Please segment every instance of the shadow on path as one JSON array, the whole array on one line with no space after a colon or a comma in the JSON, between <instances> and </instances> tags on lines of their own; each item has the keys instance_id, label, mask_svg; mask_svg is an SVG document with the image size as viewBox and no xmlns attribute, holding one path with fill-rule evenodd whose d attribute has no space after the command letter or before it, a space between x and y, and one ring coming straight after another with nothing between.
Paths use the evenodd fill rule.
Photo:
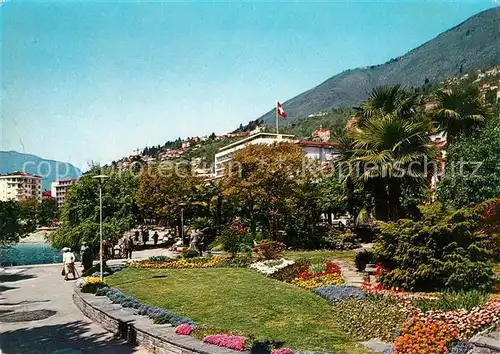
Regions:
<instances>
[{"instance_id":1,"label":"shadow on path","mask_svg":"<svg viewBox=\"0 0 500 354\"><path fill-rule=\"evenodd\" d=\"M18 329L13 331L3 332L0 337L0 353L7 354L52 354L53 352L62 353L107 354L126 354L134 352L132 346L113 340L109 340L105 333L91 334L88 324L78 320L73 322L60 325L50 325L39 327Z\"/></svg>"},{"instance_id":2,"label":"shadow on path","mask_svg":"<svg viewBox=\"0 0 500 354\"><path fill-rule=\"evenodd\" d=\"M3 274L1 275L0 276L0 281L1 283L10 282L14 282L18 281L32 279L37 277L35 275L27 274Z\"/></svg>"},{"instance_id":3,"label":"shadow on path","mask_svg":"<svg viewBox=\"0 0 500 354\"><path fill-rule=\"evenodd\" d=\"M19 289L16 287L12 287L0 285L0 293L4 292L5 291L16 289Z\"/></svg>"}]
</instances>

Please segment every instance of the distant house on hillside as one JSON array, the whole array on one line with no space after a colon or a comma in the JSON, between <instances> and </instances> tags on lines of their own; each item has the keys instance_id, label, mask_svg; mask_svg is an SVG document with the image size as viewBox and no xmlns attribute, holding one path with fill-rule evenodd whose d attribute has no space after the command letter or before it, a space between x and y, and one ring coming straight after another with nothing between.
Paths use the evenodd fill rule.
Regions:
<instances>
[{"instance_id":1,"label":"distant house on hillside","mask_svg":"<svg viewBox=\"0 0 500 354\"><path fill-rule=\"evenodd\" d=\"M312 139L315 140L321 141L325 141L325 142L329 140L331 135L330 136L330 131L328 128L324 128L320 127L320 128L315 130L312 134Z\"/></svg>"}]
</instances>

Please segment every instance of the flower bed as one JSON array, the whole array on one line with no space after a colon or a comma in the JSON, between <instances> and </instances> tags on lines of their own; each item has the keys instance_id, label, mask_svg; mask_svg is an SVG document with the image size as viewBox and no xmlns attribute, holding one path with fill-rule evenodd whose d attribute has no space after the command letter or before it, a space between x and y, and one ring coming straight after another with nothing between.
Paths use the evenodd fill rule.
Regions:
<instances>
[{"instance_id":1,"label":"flower bed","mask_svg":"<svg viewBox=\"0 0 500 354\"><path fill-rule=\"evenodd\" d=\"M254 269L263 274L267 276L269 276L286 267L295 263L293 260L287 260L283 258L282 259L276 260L270 260L258 262L250 264L249 268Z\"/></svg>"},{"instance_id":2,"label":"flower bed","mask_svg":"<svg viewBox=\"0 0 500 354\"><path fill-rule=\"evenodd\" d=\"M360 300L365 298L366 294L363 291L356 287L350 286L334 286L328 285L313 289L313 292L320 296L321 296L330 302L335 302L340 301L351 298L358 299Z\"/></svg>"},{"instance_id":3,"label":"flower bed","mask_svg":"<svg viewBox=\"0 0 500 354\"><path fill-rule=\"evenodd\" d=\"M78 279L78 280L76 284L80 289L81 292L86 293L91 293L95 294L98 290L102 288L107 287L107 284L98 277L85 277Z\"/></svg>"},{"instance_id":4,"label":"flower bed","mask_svg":"<svg viewBox=\"0 0 500 354\"><path fill-rule=\"evenodd\" d=\"M136 268L164 269L176 269L209 268L213 268L224 261L224 258L220 257L205 257L201 258L191 258L173 259L166 261L154 261L149 259L141 261L132 262L129 267Z\"/></svg>"},{"instance_id":5,"label":"flower bed","mask_svg":"<svg viewBox=\"0 0 500 354\"><path fill-rule=\"evenodd\" d=\"M213 344L219 346L241 351L244 351L246 347L246 338L242 336L231 335L223 334L212 335L206 336L203 340L204 343Z\"/></svg>"}]
</instances>

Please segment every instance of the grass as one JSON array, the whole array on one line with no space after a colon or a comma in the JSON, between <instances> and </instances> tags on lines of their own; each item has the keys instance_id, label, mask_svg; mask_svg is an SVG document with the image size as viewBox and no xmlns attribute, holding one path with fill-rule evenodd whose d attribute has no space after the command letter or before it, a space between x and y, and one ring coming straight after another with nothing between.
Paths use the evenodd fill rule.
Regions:
<instances>
[{"instance_id":1,"label":"grass","mask_svg":"<svg viewBox=\"0 0 500 354\"><path fill-rule=\"evenodd\" d=\"M108 277L107 282L113 287L117 288L134 297L143 303L168 309L179 315L186 316L203 325L232 330L254 335L257 340L284 341L286 346L298 350L335 352L340 351L350 354L369 353L362 346L352 341L351 337L340 329L333 319L331 306L321 297L292 285L267 278L251 270L235 268L154 270L129 268ZM151 278L162 274L165 278Z\"/></svg>"},{"instance_id":2,"label":"grass","mask_svg":"<svg viewBox=\"0 0 500 354\"><path fill-rule=\"evenodd\" d=\"M317 251L285 251L283 255L284 258L289 259L296 260L300 258L307 258L314 262L326 260L341 260L347 263L354 264L354 260L356 255L356 251L335 251L319 250Z\"/></svg>"}]
</instances>

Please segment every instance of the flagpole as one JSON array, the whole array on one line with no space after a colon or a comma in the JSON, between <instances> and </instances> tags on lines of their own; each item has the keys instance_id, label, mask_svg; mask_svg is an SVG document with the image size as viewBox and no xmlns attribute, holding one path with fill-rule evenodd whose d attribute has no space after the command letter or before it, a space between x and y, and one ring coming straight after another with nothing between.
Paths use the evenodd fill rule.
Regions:
<instances>
[{"instance_id":1,"label":"flagpole","mask_svg":"<svg viewBox=\"0 0 500 354\"><path fill-rule=\"evenodd\" d=\"M276 102L276 107L275 111L276 119L276 134L279 135L279 131L278 124L279 126L278 111L278 102Z\"/></svg>"}]
</instances>

